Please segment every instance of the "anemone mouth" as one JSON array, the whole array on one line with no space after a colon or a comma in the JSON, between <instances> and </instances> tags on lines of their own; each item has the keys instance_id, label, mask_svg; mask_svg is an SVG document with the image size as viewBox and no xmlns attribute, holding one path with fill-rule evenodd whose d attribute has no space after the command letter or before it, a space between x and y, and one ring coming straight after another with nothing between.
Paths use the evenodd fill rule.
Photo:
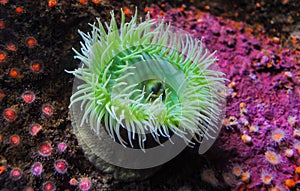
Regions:
<instances>
[{"instance_id":1,"label":"anemone mouth","mask_svg":"<svg viewBox=\"0 0 300 191\"><path fill-rule=\"evenodd\" d=\"M81 67L71 72L75 77L70 106L74 130L80 138L96 156L115 165L134 169L147 168L159 165L176 155L187 145L193 146L195 141L200 143L199 153L204 153L213 143L219 132L225 104L224 92L225 90L223 74L217 70L213 69L216 58L207 49L203 47L202 42L181 30L173 28L162 20L156 21L149 18L145 21L137 24L137 14L135 14L130 22L126 23L123 12L119 29L112 13L112 19L106 31L98 18L98 26L93 23L91 33L80 33L84 41L80 53L74 50L76 54L75 58L81 60ZM169 149L167 141L179 144L172 154L166 154L164 160L145 165L142 161L141 166L122 164L118 161L112 162L115 154L107 158L103 157L103 152L111 153L111 151L104 151L104 147L114 147L106 143L108 137L123 148L136 148L149 153L160 153L147 148L147 143L150 135L157 144Z\"/></svg>"}]
</instances>

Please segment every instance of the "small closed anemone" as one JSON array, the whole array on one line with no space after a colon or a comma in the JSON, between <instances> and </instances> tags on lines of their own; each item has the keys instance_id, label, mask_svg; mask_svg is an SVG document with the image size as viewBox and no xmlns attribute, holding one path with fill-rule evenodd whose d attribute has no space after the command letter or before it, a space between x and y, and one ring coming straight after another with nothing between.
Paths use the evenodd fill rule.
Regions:
<instances>
[{"instance_id":1,"label":"small closed anemone","mask_svg":"<svg viewBox=\"0 0 300 191\"><path fill-rule=\"evenodd\" d=\"M119 28L112 11L111 14L111 22L103 26L99 18L96 23L90 24L92 31L88 33L79 32L83 39L81 43L81 52L74 50L76 54L75 58L81 61L79 68L69 72L75 76L72 95L70 101L70 108L73 128L79 142L88 158L99 168L105 172L114 173L115 177L125 180L134 179L142 176L146 177L144 172L136 169L148 169L162 164L174 157L187 145L193 146L198 142L200 154L204 153L212 144L219 133L225 102L224 94L225 88L223 74L217 70L214 64L216 58L202 45L202 41L197 39L185 32L165 23L163 19L157 20L150 19L149 14L145 21L138 21L137 12L132 18L130 22L125 22L125 16L122 11Z\"/></svg>"}]
</instances>

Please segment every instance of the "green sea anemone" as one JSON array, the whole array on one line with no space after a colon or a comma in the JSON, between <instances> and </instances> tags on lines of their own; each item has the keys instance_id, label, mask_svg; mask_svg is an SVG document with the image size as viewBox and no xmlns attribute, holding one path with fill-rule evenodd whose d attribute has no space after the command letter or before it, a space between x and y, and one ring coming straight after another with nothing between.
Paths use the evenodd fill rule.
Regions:
<instances>
[{"instance_id":1,"label":"green sea anemone","mask_svg":"<svg viewBox=\"0 0 300 191\"><path fill-rule=\"evenodd\" d=\"M125 22L125 16L122 11L121 22L119 28L112 11L110 24L105 23L105 28L98 18L96 24L91 25L92 29L90 33L79 32L83 39L81 53L75 50L76 56L81 62L80 68L69 72L75 76L73 92L70 101L71 114L74 130L83 149L91 161L97 161L96 166L106 171L111 171L111 166L105 164L103 160L118 166L120 165L102 158L109 154L117 151L103 151L102 145L107 142L108 137L123 148L137 150L147 153L150 146L146 146L148 142L155 142L157 147L166 144L166 140L173 142L178 138L186 144L193 146L195 141L200 143L199 153L203 153L212 145L220 130L220 122L222 117L225 100L223 93L225 89L223 74L214 68L213 64L216 60L214 53L210 54L208 50L204 48L201 41L181 30L176 29L169 24L165 24L163 19L158 20L151 20L149 16L145 21L138 22L137 12L132 18L130 22ZM141 169L141 167L125 166L120 167ZM152 167L156 165L149 165L144 168ZM117 158L112 156L110 160Z\"/></svg>"}]
</instances>

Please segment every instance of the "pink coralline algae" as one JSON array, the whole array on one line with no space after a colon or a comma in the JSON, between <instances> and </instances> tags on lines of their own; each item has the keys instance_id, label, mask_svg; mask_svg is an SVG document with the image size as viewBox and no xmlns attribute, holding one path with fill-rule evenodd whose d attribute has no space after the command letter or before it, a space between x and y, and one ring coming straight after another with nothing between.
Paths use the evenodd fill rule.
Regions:
<instances>
[{"instance_id":1,"label":"pink coralline algae","mask_svg":"<svg viewBox=\"0 0 300 191\"><path fill-rule=\"evenodd\" d=\"M277 188L284 190L290 190L285 180L292 179L299 182L299 178L295 173L295 168L300 165L299 152L295 144L299 143L299 137L294 134L299 132L300 92L299 80L300 70L300 57L299 50L291 48L284 48L273 38L267 37L264 32L250 27L243 23L228 20L195 10L182 12L178 9L172 9L164 13L166 21L179 28L184 29L203 41L204 45L211 51L217 51L218 63L221 71L225 73L229 80L228 84L226 114L223 124L223 129L214 147L218 153L214 153L214 158L219 158L220 164L216 164L220 171L230 174L234 166L241 166L241 176L235 176L235 185L226 185L234 190L269 190ZM161 11L158 7L153 7L150 12L153 17L157 18ZM228 182L220 178L219 182Z\"/></svg>"}]
</instances>

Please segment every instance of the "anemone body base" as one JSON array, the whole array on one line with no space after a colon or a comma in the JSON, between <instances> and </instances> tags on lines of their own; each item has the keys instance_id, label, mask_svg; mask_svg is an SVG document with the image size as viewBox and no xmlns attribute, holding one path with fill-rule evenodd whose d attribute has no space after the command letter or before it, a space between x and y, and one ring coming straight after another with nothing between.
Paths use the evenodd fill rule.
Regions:
<instances>
[{"instance_id":1,"label":"anemone body base","mask_svg":"<svg viewBox=\"0 0 300 191\"><path fill-rule=\"evenodd\" d=\"M75 120L73 120L72 123L73 128L73 132L76 136L78 141L79 146L81 147L84 152L85 155L94 166L98 169L104 173L108 173L113 175L114 178L121 181L125 181L142 180L147 178L153 175L156 171L160 169L160 167L158 167L147 169L129 169L116 166L109 163L102 159L103 157L104 156L98 157L92 149L94 147L98 144L102 144L96 140L98 140L97 134L96 136L89 127L84 127L86 128L79 127ZM76 107L72 107L72 109L70 112L72 118L78 116L81 112L76 109ZM107 152L103 151L105 152L100 152L102 156L103 155L107 154Z\"/></svg>"}]
</instances>

